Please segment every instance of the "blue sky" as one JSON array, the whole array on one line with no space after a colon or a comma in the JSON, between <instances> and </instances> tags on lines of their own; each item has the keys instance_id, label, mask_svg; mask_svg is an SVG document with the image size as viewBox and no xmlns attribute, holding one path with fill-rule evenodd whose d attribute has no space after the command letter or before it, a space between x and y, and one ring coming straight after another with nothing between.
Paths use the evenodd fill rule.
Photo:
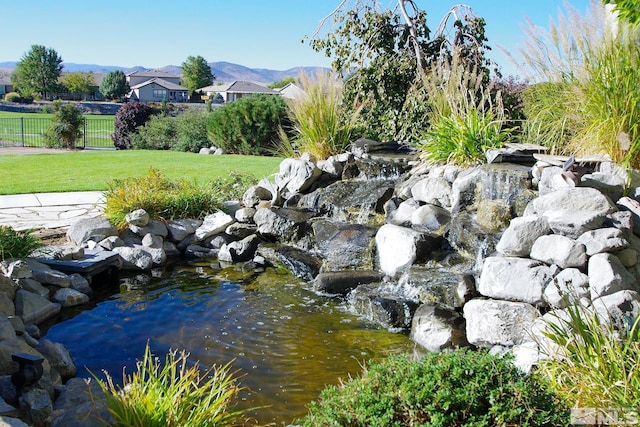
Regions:
<instances>
[{"instance_id":1,"label":"blue sky","mask_svg":"<svg viewBox=\"0 0 640 427\"><path fill-rule=\"evenodd\" d=\"M0 27L0 62L18 60L34 43L54 48L65 62L131 67L139 65L150 68L180 64L190 55L200 55L209 61L227 61L251 67L283 70L298 66L329 66L330 60L300 42L304 37L313 33L320 21L339 4L339 0L185 0L181 1L151 0L126 1L122 0L21 0L3 2L3 21ZM565 0L468 0L466 4L487 21L488 44L516 51L524 36L521 28L528 16L536 25L548 27L549 18L556 18ZM435 29L446 12L458 2L449 1L415 0L419 7L427 11L429 28ZM512 74L514 69L496 47L493 54L507 74ZM589 0L569 0L569 4L581 11L587 10ZM382 4L394 4L393 0L382 0Z\"/></svg>"}]
</instances>

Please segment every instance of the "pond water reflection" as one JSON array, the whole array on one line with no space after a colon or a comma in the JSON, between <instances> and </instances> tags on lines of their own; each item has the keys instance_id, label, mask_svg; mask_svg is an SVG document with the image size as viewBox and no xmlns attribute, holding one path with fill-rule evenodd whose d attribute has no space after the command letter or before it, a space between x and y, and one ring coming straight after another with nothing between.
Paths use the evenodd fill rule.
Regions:
<instances>
[{"instance_id":1,"label":"pond water reflection","mask_svg":"<svg viewBox=\"0 0 640 427\"><path fill-rule=\"evenodd\" d=\"M216 269L202 263L175 266L152 278L144 276L122 278L121 287L104 296L93 308L86 310L68 310L62 313L62 321L48 328L47 339L65 344L78 366L78 376L89 377L89 371L98 374L105 369L115 378L121 378L122 366L132 373L136 359L141 359L148 340L154 353L162 358L170 348L189 351L192 362L198 360L203 367L233 361L232 366L243 374L241 384L249 389L243 394L241 405L246 408L265 406L251 414L262 424L273 422L277 425L287 424L306 413L306 405L317 397L326 384L335 384L342 378L359 374L363 362L373 359L379 360L390 353L411 350L415 347L406 336L379 329L351 314L337 300L315 294L287 273L274 269L257 276L232 269Z\"/></svg>"}]
</instances>

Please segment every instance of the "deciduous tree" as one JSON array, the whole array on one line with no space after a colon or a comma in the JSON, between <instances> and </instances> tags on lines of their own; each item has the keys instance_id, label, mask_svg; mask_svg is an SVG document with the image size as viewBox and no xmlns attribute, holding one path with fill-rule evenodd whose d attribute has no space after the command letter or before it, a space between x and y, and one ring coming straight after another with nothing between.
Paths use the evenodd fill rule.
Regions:
<instances>
[{"instance_id":1,"label":"deciduous tree","mask_svg":"<svg viewBox=\"0 0 640 427\"><path fill-rule=\"evenodd\" d=\"M89 95L92 91L92 89L95 85L95 81L93 73L91 72L86 73L82 72L76 72L74 73L70 73L65 75L62 80L63 85L68 89L70 93L74 95L74 99L77 95L78 98L84 95Z\"/></svg>"},{"instance_id":2,"label":"deciduous tree","mask_svg":"<svg viewBox=\"0 0 640 427\"><path fill-rule=\"evenodd\" d=\"M119 99L128 93L130 89L123 71L117 70L108 73L103 79L100 85L100 91L103 96L108 99Z\"/></svg>"},{"instance_id":3,"label":"deciduous tree","mask_svg":"<svg viewBox=\"0 0 640 427\"><path fill-rule=\"evenodd\" d=\"M33 45L28 53L25 53L16 66L12 79L14 84L22 95L32 95L36 93L42 94L43 98L47 98L47 93L56 91L58 84L58 80L62 71L62 59L53 48L47 48L41 45Z\"/></svg>"},{"instance_id":4,"label":"deciduous tree","mask_svg":"<svg viewBox=\"0 0 640 427\"><path fill-rule=\"evenodd\" d=\"M206 60L201 56L189 56L181 65L183 73L182 75L183 81L183 85L189 89L190 95L194 93L196 89L211 85L215 78Z\"/></svg>"}]
</instances>

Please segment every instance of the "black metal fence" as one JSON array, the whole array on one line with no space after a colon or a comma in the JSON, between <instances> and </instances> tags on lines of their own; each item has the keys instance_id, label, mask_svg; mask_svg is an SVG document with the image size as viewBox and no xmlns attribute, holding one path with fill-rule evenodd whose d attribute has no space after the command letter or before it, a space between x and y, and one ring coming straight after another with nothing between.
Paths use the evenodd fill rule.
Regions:
<instances>
[{"instance_id":1,"label":"black metal fence","mask_svg":"<svg viewBox=\"0 0 640 427\"><path fill-rule=\"evenodd\" d=\"M51 123L51 119L44 117L26 117L4 118L0 118L0 146L47 147L45 135ZM112 115L109 117L84 117L83 137L75 143L78 148L114 148L111 138L114 130L114 119Z\"/></svg>"}]
</instances>

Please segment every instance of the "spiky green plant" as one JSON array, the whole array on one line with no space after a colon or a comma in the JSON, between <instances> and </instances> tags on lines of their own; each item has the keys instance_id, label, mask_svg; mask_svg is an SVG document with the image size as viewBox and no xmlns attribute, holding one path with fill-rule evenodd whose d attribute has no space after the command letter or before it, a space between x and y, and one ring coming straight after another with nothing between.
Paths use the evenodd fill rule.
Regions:
<instances>
[{"instance_id":1,"label":"spiky green plant","mask_svg":"<svg viewBox=\"0 0 640 427\"><path fill-rule=\"evenodd\" d=\"M549 323L544 335L559 348L559 354L549 354L548 360L543 361L539 369L540 373L546 376L553 388L571 404L578 408L594 408L605 412L613 408L621 409L622 413L633 411L640 415L640 317L628 321L616 329L613 323L603 319L597 312L578 303L567 307L566 316L554 318Z\"/></svg>"},{"instance_id":2,"label":"spiky green plant","mask_svg":"<svg viewBox=\"0 0 640 427\"><path fill-rule=\"evenodd\" d=\"M129 375L123 374L123 387L117 386L108 372L104 372L105 381L94 376L106 398L106 406L117 426L130 427L184 427L223 427L242 425L247 421L243 411L233 409L234 402L242 388L238 386L237 372L231 371L230 364L212 367L204 371L200 371L198 362L191 364L188 360L189 353L170 350L163 363L153 355L147 343L143 360L137 362L136 372ZM107 424L109 420L102 420Z\"/></svg>"},{"instance_id":3,"label":"spiky green plant","mask_svg":"<svg viewBox=\"0 0 640 427\"><path fill-rule=\"evenodd\" d=\"M300 75L300 81L304 89L304 95L289 102L289 112L293 127L293 138L287 138L285 132L280 132L283 143L280 148L281 153L291 155L292 151L302 153L308 153L314 158L320 160L342 152L351 141L357 118L360 110L347 114L342 102L342 86L338 78L331 74L318 72L314 78L304 74Z\"/></svg>"},{"instance_id":4,"label":"spiky green plant","mask_svg":"<svg viewBox=\"0 0 640 427\"><path fill-rule=\"evenodd\" d=\"M17 259L26 257L35 250L42 246L38 237L33 234L31 230L23 231L17 231L9 226L0 226L0 260L4 261L6 259Z\"/></svg>"},{"instance_id":5,"label":"spiky green plant","mask_svg":"<svg viewBox=\"0 0 640 427\"><path fill-rule=\"evenodd\" d=\"M419 146L423 152L422 158L433 164L449 163L464 166L470 166L484 162L487 149L501 146L512 139L512 129L505 128L505 117L499 91L492 96L491 88L483 84L484 74L476 69L467 67L454 57L454 61L438 61L423 77L423 83L429 94L430 112L428 116L430 125L424 136L424 140Z\"/></svg>"}]
</instances>

